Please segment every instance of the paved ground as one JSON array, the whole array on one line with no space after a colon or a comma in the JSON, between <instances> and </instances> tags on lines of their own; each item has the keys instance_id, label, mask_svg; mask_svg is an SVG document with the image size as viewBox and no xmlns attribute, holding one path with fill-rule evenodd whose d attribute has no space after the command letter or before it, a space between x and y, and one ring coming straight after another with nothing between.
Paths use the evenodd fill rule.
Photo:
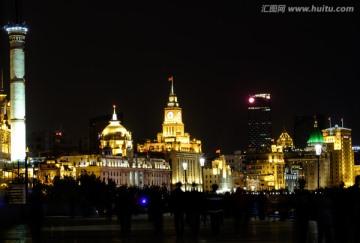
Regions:
<instances>
[{"instance_id":1,"label":"paved ground","mask_svg":"<svg viewBox=\"0 0 360 243\"><path fill-rule=\"evenodd\" d=\"M154 234L152 223L148 220L147 215L133 216L131 234L125 237L120 234L120 226L115 217L110 221L101 217L89 217L91 218L77 217L73 218L67 217L46 217L42 229L40 242L61 243L59 242L74 243L90 243L94 242L98 243L119 242L129 243L152 242L161 243L186 242L197 242L201 243L210 242L264 242L271 243L280 242L282 243L293 242L293 222L289 221L269 220L263 221L252 219L249 224L249 232L245 235L235 235L233 229L232 220L228 218L224 222L221 227L221 231L219 236L214 237L211 233L209 224L201 225L200 231L197 237L192 236L187 227L184 236L181 238L176 237L173 222L173 217L170 215L164 215L164 230L162 235L158 236ZM26 224L16 224L3 227L0 231L0 242L6 243L25 242L33 243L30 232ZM316 234L313 234L308 242L316 242Z\"/></svg>"}]
</instances>

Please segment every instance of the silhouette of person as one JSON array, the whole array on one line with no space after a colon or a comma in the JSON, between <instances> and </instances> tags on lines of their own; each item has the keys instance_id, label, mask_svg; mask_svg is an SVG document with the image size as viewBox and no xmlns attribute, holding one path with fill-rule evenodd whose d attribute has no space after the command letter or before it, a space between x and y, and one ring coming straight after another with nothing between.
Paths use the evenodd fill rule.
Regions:
<instances>
[{"instance_id":1,"label":"silhouette of person","mask_svg":"<svg viewBox=\"0 0 360 243\"><path fill-rule=\"evenodd\" d=\"M186 216L187 222L189 225L191 233L195 236L197 236L199 232L200 226L200 220L202 212L203 204L204 206L205 201L201 192L200 192L195 189L196 185L197 184L193 183L192 188L192 190L188 192L185 192L186 196Z\"/></svg>"},{"instance_id":2,"label":"silhouette of person","mask_svg":"<svg viewBox=\"0 0 360 243\"><path fill-rule=\"evenodd\" d=\"M239 234L241 229L243 235L247 233L248 224L250 219L251 213L251 200L249 195L242 189L238 187L235 192L231 196L231 207L232 211L231 212L233 216L234 220L234 230L235 234Z\"/></svg>"},{"instance_id":3,"label":"silhouette of person","mask_svg":"<svg viewBox=\"0 0 360 243\"><path fill-rule=\"evenodd\" d=\"M319 195L318 194L317 205L317 212L318 234L318 242L320 243L324 242L328 243L332 243L334 240L334 229L333 224L334 226L333 205L333 201L330 194L330 189L325 189L323 194Z\"/></svg>"},{"instance_id":4,"label":"silhouette of person","mask_svg":"<svg viewBox=\"0 0 360 243\"><path fill-rule=\"evenodd\" d=\"M302 243L307 241L308 229L308 225L310 217L310 206L312 202L310 196L309 192L305 190L299 190L295 192L295 196L293 204L295 209L295 219L293 223L294 227L294 242Z\"/></svg>"},{"instance_id":5,"label":"silhouette of person","mask_svg":"<svg viewBox=\"0 0 360 243\"><path fill-rule=\"evenodd\" d=\"M185 199L185 192L181 190L182 182L177 182L176 185L175 189L171 192L169 199L169 208L174 217L174 225L176 233L178 237L182 237L184 232L185 224L185 218L184 220L185 212L185 207L184 203Z\"/></svg>"},{"instance_id":6,"label":"silhouette of person","mask_svg":"<svg viewBox=\"0 0 360 243\"><path fill-rule=\"evenodd\" d=\"M118 219L120 223L121 229L121 233L123 236L127 236L131 233L132 215L135 205L134 200L134 196L129 190L126 186L120 186L119 191L116 202L116 208Z\"/></svg>"},{"instance_id":7,"label":"silhouette of person","mask_svg":"<svg viewBox=\"0 0 360 243\"><path fill-rule=\"evenodd\" d=\"M162 199L162 194L160 188L155 187L157 188L152 188L152 189L149 201L149 220L150 218L153 223L154 229L154 234L157 235L162 235L163 233L163 214L165 207L165 203L163 197Z\"/></svg>"},{"instance_id":8,"label":"silhouette of person","mask_svg":"<svg viewBox=\"0 0 360 243\"><path fill-rule=\"evenodd\" d=\"M207 210L208 214L210 217L210 222L212 234L215 236L219 235L220 231L220 225L222 224L223 220L223 215L224 209L223 202L224 204L223 196L219 194L217 194L218 187L217 183L212 185L212 190L209 194L207 198Z\"/></svg>"},{"instance_id":9,"label":"silhouette of person","mask_svg":"<svg viewBox=\"0 0 360 243\"><path fill-rule=\"evenodd\" d=\"M32 192L29 196L28 201L29 213L29 217L28 221L30 230L32 235L32 238L33 242L40 242L41 238L41 234L44 215L44 208L43 210L44 202L44 197L42 191L41 184L35 184Z\"/></svg>"}]
</instances>

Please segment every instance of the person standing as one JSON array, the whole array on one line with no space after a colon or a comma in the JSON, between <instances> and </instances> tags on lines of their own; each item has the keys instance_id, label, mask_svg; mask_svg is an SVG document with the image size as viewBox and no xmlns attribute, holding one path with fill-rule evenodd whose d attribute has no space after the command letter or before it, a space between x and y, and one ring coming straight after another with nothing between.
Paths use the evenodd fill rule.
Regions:
<instances>
[{"instance_id":1,"label":"person standing","mask_svg":"<svg viewBox=\"0 0 360 243\"><path fill-rule=\"evenodd\" d=\"M174 225L177 237L182 237L184 232L185 224L185 218L184 220L185 214L185 192L181 190L182 182L177 182L176 185L175 189L171 192L169 200L169 205L170 211L173 215L174 219Z\"/></svg>"},{"instance_id":2,"label":"person standing","mask_svg":"<svg viewBox=\"0 0 360 243\"><path fill-rule=\"evenodd\" d=\"M217 194L218 187L217 183L212 185L212 190L209 194L207 198L207 211L210 218L210 222L212 234L215 236L219 235L220 231L220 227L223 221L224 203L223 196L219 194Z\"/></svg>"}]
</instances>

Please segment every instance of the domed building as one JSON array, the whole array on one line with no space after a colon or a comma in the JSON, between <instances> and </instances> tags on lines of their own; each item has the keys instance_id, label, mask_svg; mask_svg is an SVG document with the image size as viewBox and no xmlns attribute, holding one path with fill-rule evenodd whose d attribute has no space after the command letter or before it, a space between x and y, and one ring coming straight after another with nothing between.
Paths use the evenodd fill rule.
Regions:
<instances>
[{"instance_id":1,"label":"domed building","mask_svg":"<svg viewBox=\"0 0 360 243\"><path fill-rule=\"evenodd\" d=\"M74 166L76 170L76 178L85 173L94 175L107 183L111 180L118 186L124 185L131 186L137 186L141 188L145 186L158 186L170 188L169 181L170 183L171 168L168 162L161 158L148 158L145 156L139 156L133 153L133 142L131 132L126 129L117 118L116 108L114 105L112 117L107 126L103 130L99 136L100 144L101 154L86 154L63 156L57 159L61 162L60 178L65 177L65 166Z\"/></svg>"},{"instance_id":2,"label":"domed building","mask_svg":"<svg viewBox=\"0 0 360 243\"><path fill-rule=\"evenodd\" d=\"M103 155L110 155L128 157L132 157L133 146L133 142L131 133L121 124L117 117L116 110L115 111L116 105L113 106L114 112L113 110L112 120L109 121L109 125L103 130L100 136L100 146Z\"/></svg>"}]
</instances>

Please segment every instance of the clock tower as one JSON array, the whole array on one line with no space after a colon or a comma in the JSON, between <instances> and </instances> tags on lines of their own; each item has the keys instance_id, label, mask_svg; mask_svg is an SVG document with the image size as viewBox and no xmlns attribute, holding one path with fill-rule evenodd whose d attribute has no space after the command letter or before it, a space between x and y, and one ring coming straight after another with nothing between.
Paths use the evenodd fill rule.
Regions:
<instances>
[{"instance_id":1,"label":"clock tower","mask_svg":"<svg viewBox=\"0 0 360 243\"><path fill-rule=\"evenodd\" d=\"M191 139L189 133L185 132L184 125L182 118L182 110L179 106L176 94L174 92L173 77L171 77L167 80L171 82L171 86L170 93L167 105L164 109L164 119L162 125L162 132L158 132L156 141L147 140L142 143L137 143L137 153L146 153L147 156L157 156L162 153L165 161L168 161L171 166L171 172L169 180L170 188L178 182L182 182L184 190L191 190L194 184L196 185L196 189L200 191L203 190L203 186L202 168L200 162L200 158L203 158L202 145L200 140L193 138Z\"/></svg>"},{"instance_id":2,"label":"clock tower","mask_svg":"<svg viewBox=\"0 0 360 243\"><path fill-rule=\"evenodd\" d=\"M174 142L175 140L174 138L178 136L184 136L184 125L182 121L182 110L179 106L179 103L178 103L176 94L174 92L173 79L171 79L171 88L169 98L167 105L168 106L164 108L164 121L162 127L162 133L165 140L169 140L167 138L172 137L169 141Z\"/></svg>"}]
</instances>

